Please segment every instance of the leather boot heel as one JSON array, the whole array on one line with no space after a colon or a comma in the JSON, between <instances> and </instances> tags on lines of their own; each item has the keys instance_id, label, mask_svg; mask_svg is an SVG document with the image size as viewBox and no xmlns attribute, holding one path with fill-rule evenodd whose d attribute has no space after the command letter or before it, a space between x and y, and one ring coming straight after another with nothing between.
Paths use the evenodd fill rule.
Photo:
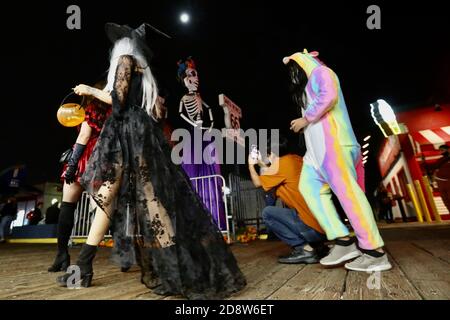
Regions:
<instances>
[{"instance_id":1,"label":"leather boot heel","mask_svg":"<svg viewBox=\"0 0 450 320\"><path fill-rule=\"evenodd\" d=\"M60 271L62 271L66 272L68 268L70 265L70 259L65 261L61 264Z\"/></svg>"},{"instance_id":2,"label":"leather boot heel","mask_svg":"<svg viewBox=\"0 0 450 320\"><path fill-rule=\"evenodd\" d=\"M56 281L59 286L64 287L71 287L69 286L78 287L82 287L86 288L91 286L93 277L93 273L81 275L81 279L71 285L68 285L69 278L73 275L69 273L67 273L59 277L57 277Z\"/></svg>"},{"instance_id":3,"label":"leather boot heel","mask_svg":"<svg viewBox=\"0 0 450 320\"><path fill-rule=\"evenodd\" d=\"M93 274L87 274L83 276L81 280L80 286L86 288L90 287L92 282L93 276Z\"/></svg>"},{"instance_id":4,"label":"leather boot heel","mask_svg":"<svg viewBox=\"0 0 450 320\"><path fill-rule=\"evenodd\" d=\"M68 278L72 275L67 273L61 276L58 276L56 279L57 284L62 287L67 287L67 284Z\"/></svg>"},{"instance_id":5,"label":"leather boot heel","mask_svg":"<svg viewBox=\"0 0 450 320\"><path fill-rule=\"evenodd\" d=\"M70 256L66 253L64 254L58 254L55 259L54 263L48 268L48 272L53 272L66 271L70 264Z\"/></svg>"}]
</instances>

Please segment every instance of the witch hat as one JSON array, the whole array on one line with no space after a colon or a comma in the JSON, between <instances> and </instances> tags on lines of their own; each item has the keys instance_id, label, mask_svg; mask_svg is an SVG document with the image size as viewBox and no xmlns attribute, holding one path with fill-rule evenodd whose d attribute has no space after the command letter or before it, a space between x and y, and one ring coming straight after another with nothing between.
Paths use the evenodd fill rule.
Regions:
<instances>
[{"instance_id":1,"label":"witch hat","mask_svg":"<svg viewBox=\"0 0 450 320\"><path fill-rule=\"evenodd\" d=\"M145 56L147 60L147 63L151 61L154 55L152 51L148 45L146 39L147 35L156 35L160 38L167 39L171 39L171 37L165 33L161 31L155 27L147 23L142 23L138 28L134 29L127 25L121 25L114 23L105 23L105 31L109 40L113 43L117 42L116 41L127 37L135 40Z\"/></svg>"}]
</instances>

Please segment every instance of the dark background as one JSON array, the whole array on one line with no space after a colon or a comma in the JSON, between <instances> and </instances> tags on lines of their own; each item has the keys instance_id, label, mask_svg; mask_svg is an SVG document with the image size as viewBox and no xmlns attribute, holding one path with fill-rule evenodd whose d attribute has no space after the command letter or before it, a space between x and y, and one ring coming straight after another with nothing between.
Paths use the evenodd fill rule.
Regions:
<instances>
[{"instance_id":1,"label":"dark background","mask_svg":"<svg viewBox=\"0 0 450 320\"><path fill-rule=\"evenodd\" d=\"M355 131L360 141L367 133L372 135L369 160L367 164L367 183L370 191L379 179L376 154L381 136L370 115L369 103L381 98L390 103L396 111L450 101L449 89L450 83L450 20L443 1L412 2L408 1L373 2L353 1L162 1L45 1L30 4L16 1L2 10L2 97L0 133L0 170L15 164L26 164L29 184L47 181L57 181L60 173L59 155L74 143L77 133L76 129L63 127L57 122L56 113L61 101L71 88L80 83L93 84L107 69L110 44L103 31L105 22L115 22L136 27L145 20L173 37L169 43L155 39L151 44L157 56L155 61L161 80L169 90L169 120L175 128L183 124L178 117L178 102L184 91L176 79L177 60L192 54L197 64L203 99L213 108L217 128L223 127L223 111L218 105L218 94L224 93L243 109L242 128L279 128L288 131L290 122L296 115L287 90L287 73L281 61L283 57L304 49L319 51L321 59L338 74ZM367 6L374 3L381 7L382 30L367 30ZM81 6L81 30L66 29L67 8L71 3ZM185 26L179 22L179 15L183 10L191 14L191 23Z\"/></svg>"}]
</instances>

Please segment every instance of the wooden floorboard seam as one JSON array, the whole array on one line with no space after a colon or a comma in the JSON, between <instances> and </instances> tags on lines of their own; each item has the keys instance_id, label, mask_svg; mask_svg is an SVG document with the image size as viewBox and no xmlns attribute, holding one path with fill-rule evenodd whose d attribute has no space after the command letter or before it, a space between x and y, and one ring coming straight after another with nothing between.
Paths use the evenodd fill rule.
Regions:
<instances>
[{"instance_id":1,"label":"wooden floorboard seam","mask_svg":"<svg viewBox=\"0 0 450 320\"><path fill-rule=\"evenodd\" d=\"M343 300L344 298L344 296L347 290L347 280L349 275L349 271L347 269L345 276L345 277L342 288L340 298L339 296L339 300Z\"/></svg>"},{"instance_id":2,"label":"wooden floorboard seam","mask_svg":"<svg viewBox=\"0 0 450 320\"><path fill-rule=\"evenodd\" d=\"M407 275L407 274L399 262L396 260L387 247L382 248L385 250L392 262L394 262L397 266L399 268L400 272L404 277L407 282L415 289L417 293L421 298L423 300L427 300L425 296L423 295L421 291Z\"/></svg>"},{"instance_id":3,"label":"wooden floorboard seam","mask_svg":"<svg viewBox=\"0 0 450 320\"><path fill-rule=\"evenodd\" d=\"M265 299L262 300L267 300L274 294L279 290L285 285L299 273L303 270L305 266L304 266L301 268L294 274L288 279L281 284L277 289L273 290L270 294L263 298Z\"/></svg>"},{"instance_id":4,"label":"wooden floorboard seam","mask_svg":"<svg viewBox=\"0 0 450 320\"><path fill-rule=\"evenodd\" d=\"M435 255L431 252L425 248L424 248L417 244L418 243L411 242L411 245L423 251L432 256L432 257L437 259L441 261L447 263L445 264L450 264L450 262L447 261L441 257Z\"/></svg>"}]
</instances>

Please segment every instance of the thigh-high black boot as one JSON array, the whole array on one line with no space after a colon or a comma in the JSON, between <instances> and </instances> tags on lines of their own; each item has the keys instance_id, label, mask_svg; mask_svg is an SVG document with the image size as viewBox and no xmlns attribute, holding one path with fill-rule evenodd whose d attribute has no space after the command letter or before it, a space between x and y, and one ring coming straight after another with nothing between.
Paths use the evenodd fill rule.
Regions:
<instances>
[{"instance_id":1,"label":"thigh-high black boot","mask_svg":"<svg viewBox=\"0 0 450 320\"><path fill-rule=\"evenodd\" d=\"M58 223L57 231L58 249L57 255L54 261L53 265L48 268L48 272L54 272L65 271L70 264L70 258L68 250L68 244L73 227L74 223L74 214L76 207L76 203L62 202L61 207Z\"/></svg>"}]
</instances>

